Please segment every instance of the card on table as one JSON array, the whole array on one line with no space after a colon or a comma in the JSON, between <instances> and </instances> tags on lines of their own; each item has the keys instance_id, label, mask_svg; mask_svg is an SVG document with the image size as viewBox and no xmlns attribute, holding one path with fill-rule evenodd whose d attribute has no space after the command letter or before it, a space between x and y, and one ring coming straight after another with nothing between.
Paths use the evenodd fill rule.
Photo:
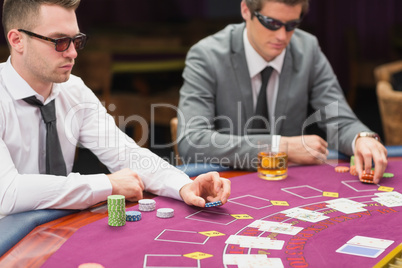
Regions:
<instances>
[{"instance_id":1,"label":"card on table","mask_svg":"<svg viewBox=\"0 0 402 268\"><path fill-rule=\"evenodd\" d=\"M327 207L337 210L346 214L361 212L366 211L365 206L367 205L355 201L344 198L340 198L332 200L326 201L327 205Z\"/></svg>"},{"instance_id":2,"label":"card on table","mask_svg":"<svg viewBox=\"0 0 402 268\"><path fill-rule=\"evenodd\" d=\"M389 240L376 238L361 236L355 236L346 243L349 244L350 244L363 246L377 248L381 249L385 249L391 245L395 241Z\"/></svg>"},{"instance_id":3,"label":"card on table","mask_svg":"<svg viewBox=\"0 0 402 268\"><path fill-rule=\"evenodd\" d=\"M328 216L324 216L324 214L319 212L314 211L295 207L297 208L292 208L284 211L281 213L285 213L286 216L294 218L305 221L312 222L318 222L323 220L329 218Z\"/></svg>"},{"instance_id":4,"label":"card on table","mask_svg":"<svg viewBox=\"0 0 402 268\"><path fill-rule=\"evenodd\" d=\"M375 195L379 196L376 198L372 198L372 200L377 202L385 206L389 207L393 207L402 206L402 194L401 194L397 192L384 192L382 193L375 193Z\"/></svg>"},{"instance_id":5,"label":"card on table","mask_svg":"<svg viewBox=\"0 0 402 268\"><path fill-rule=\"evenodd\" d=\"M378 257L385 249L391 245L395 241L389 240L376 238L361 236L356 236L351 239L345 244L335 251L341 253L354 255L359 256L374 258Z\"/></svg>"},{"instance_id":6,"label":"card on table","mask_svg":"<svg viewBox=\"0 0 402 268\"><path fill-rule=\"evenodd\" d=\"M283 234L294 235L304 229L302 227L292 226L294 225L288 223L278 222L259 220L257 220L252 223L248 225L249 227L258 228L259 231L270 232Z\"/></svg>"},{"instance_id":7,"label":"card on table","mask_svg":"<svg viewBox=\"0 0 402 268\"><path fill-rule=\"evenodd\" d=\"M238 261L237 266L238 264L238 268L283 268L284 266L281 259L279 258L265 258L267 259L253 260L252 261L246 260L242 260Z\"/></svg>"},{"instance_id":8,"label":"card on table","mask_svg":"<svg viewBox=\"0 0 402 268\"><path fill-rule=\"evenodd\" d=\"M336 252L341 253L359 256L366 257L376 258L377 257L384 251L383 249L373 248L364 247L362 246L345 244L343 246L336 250Z\"/></svg>"}]
</instances>

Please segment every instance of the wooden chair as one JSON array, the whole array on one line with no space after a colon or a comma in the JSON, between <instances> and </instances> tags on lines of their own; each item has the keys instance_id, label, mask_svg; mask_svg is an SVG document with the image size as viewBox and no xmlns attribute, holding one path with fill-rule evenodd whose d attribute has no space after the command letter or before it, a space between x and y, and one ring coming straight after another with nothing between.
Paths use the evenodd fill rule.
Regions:
<instances>
[{"instance_id":1,"label":"wooden chair","mask_svg":"<svg viewBox=\"0 0 402 268\"><path fill-rule=\"evenodd\" d=\"M179 88L166 88L166 90L152 94L141 94L141 92L133 92L125 90L117 90L113 93L112 86L112 78L115 71L116 65L113 59L113 51L107 49L98 48L82 51L76 61L76 65L74 69L74 74L80 76L89 88L91 88L104 104L108 111L114 118L121 130L125 131L133 129L132 137L139 146L148 147L149 133L149 128L154 124L168 126L171 118L175 117L177 113L176 109L179 99ZM123 66L128 67L124 63ZM141 66L141 63L136 64Z\"/></svg>"},{"instance_id":2,"label":"wooden chair","mask_svg":"<svg viewBox=\"0 0 402 268\"><path fill-rule=\"evenodd\" d=\"M397 72L402 71L402 60L398 60L400 61L397 61L381 65L375 68L374 73L374 77L375 75L376 82L383 80L386 81L391 82L391 75Z\"/></svg>"},{"instance_id":3,"label":"wooden chair","mask_svg":"<svg viewBox=\"0 0 402 268\"><path fill-rule=\"evenodd\" d=\"M368 59L362 55L356 29L351 29L346 32L347 50L349 62L348 66L349 70L349 87L347 91L346 98L349 104L353 108L351 109L355 108L356 102L358 99L358 93L359 89L366 90L374 90L376 85L375 79L373 73L375 67L385 62L381 59Z\"/></svg>"},{"instance_id":4,"label":"wooden chair","mask_svg":"<svg viewBox=\"0 0 402 268\"><path fill-rule=\"evenodd\" d=\"M397 61L375 67L374 74L377 81L377 86L376 90L383 127L385 142L386 145L402 145L402 91L395 91L391 83L391 78L392 74L402 70L402 61Z\"/></svg>"}]
</instances>

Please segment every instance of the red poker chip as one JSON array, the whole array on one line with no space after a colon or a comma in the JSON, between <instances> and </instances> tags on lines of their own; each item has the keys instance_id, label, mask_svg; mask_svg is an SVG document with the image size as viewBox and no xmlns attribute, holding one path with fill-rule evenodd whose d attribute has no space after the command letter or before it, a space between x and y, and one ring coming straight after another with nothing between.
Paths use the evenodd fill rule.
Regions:
<instances>
[{"instance_id":1,"label":"red poker chip","mask_svg":"<svg viewBox=\"0 0 402 268\"><path fill-rule=\"evenodd\" d=\"M349 171L349 167L345 166L337 166L336 168L335 166L335 171L339 173L345 173Z\"/></svg>"},{"instance_id":2,"label":"red poker chip","mask_svg":"<svg viewBox=\"0 0 402 268\"><path fill-rule=\"evenodd\" d=\"M360 179L361 182L370 183L374 183L373 181L374 175L374 171L372 170L371 169L370 173L366 173L364 170L362 173L362 175Z\"/></svg>"},{"instance_id":3,"label":"red poker chip","mask_svg":"<svg viewBox=\"0 0 402 268\"><path fill-rule=\"evenodd\" d=\"M350 174L354 176L357 176L358 174L356 170L356 167L355 166L351 166L350 169Z\"/></svg>"}]
</instances>

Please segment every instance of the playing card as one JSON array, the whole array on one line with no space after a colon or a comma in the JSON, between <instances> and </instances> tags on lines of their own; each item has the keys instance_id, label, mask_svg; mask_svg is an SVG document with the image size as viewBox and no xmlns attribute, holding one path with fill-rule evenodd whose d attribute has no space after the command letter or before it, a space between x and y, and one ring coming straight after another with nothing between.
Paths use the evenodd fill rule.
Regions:
<instances>
[{"instance_id":1,"label":"playing card","mask_svg":"<svg viewBox=\"0 0 402 268\"><path fill-rule=\"evenodd\" d=\"M252 260L250 261L246 260L242 260L238 261L238 268L282 268L284 267L281 259L279 258L268 258L266 259Z\"/></svg>"},{"instance_id":2,"label":"playing card","mask_svg":"<svg viewBox=\"0 0 402 268\"><path fill-rule=\"evenodd\" d=\"M241 262L243 263L248 262L258 261L267 259L267 255L263 254L224 254L223 257L223 263L226 265L238 265L240 261Z\"/></svg>"},{"instance_id":3,"label":"playing card","mask_svg":"<svg viewBox=\"0 0 402 268\"><path fill-rule=\"evenodd\" d=\"M346 243L349 244L357 245L374 248L385 249L391 245L395 241L389 240L381 239L369 237L361 236L355 236Z\"/></svg>"},{"instance_id":4,"label":"playing card","mask_svg":"<svg viewBox=\"0 0 402 268\"><path fill-rule=\"evenodd\" d=\"M384 250L376 248L370 248L356 245L352 245L346 244L344 245L335 251L341 253L359 256L374 258L378 257Z\"/></svg>"},{"instance_id":5,"label":"playing card","mask_svg":"<svg viewBox=\"0 0 402 268\"><path fill-rule=\"evenodd\" d=\"M330 204L326 206L328 207L337 210L346 214L354 213L366 211L367 210L360 205L344 203L340 203L342 204Z\"/></svg>"},{"instance_id":6,"label":"playing card","mask_svg":"<svg viewBox=\"0 0 402 268\"><path fill-rule=\"evenodd\" d=\"M378 198L372 198L372 200L377 202L385 206L390 207L395 207L402 206L402 199L398 199L391 197L380 197Z\"/></svg>"},{"instance_id":7,"label":"playing card","mask_svg":"<svg viewBox=\"0 0 402 268\"><path fill-rule=\"evenodd\" d=\"M299 219L300 220L311 222L318 222L323 220L329 218L328 216L324 216L322 213L305 209L301 208L293 208L281 212L286 214L286 216Z\"/></svg>"},{"instance_id":8,"label":"playing card","mask_svg":"<svg viewBox=\"0 0 402 268\"><path fill-rule=\"evenodd\" d=\"M283 247L285 241L281 240L270 240L269 238L257 237L255 239L247 241L243 241L240 245L240 247L256 248L261 249L266 249L281 250Z\"/></svg>"}]
</instances>

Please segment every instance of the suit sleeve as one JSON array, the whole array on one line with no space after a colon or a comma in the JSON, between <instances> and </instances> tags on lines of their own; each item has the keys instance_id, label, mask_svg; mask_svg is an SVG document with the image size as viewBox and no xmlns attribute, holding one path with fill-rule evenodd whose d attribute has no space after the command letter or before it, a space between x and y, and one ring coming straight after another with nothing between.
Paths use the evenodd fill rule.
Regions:
<instances>
[{"instance_id":1,"label":"suit sleeve","mask_svg":"<svg viewBox=\"0 0 402 268\"><path fill-rule=\"evenodd\" d=\"M316 43L313 46L313 64L310 75L309 96L309 100L311 105L315 111L315 115L319 116L318 125L322 129L327 133L327 140L330 147L349 155L353 155L352 144L354 139L358 132L363 131L370 131L368 127L363 124L356 116L348 104L345 98L336 76L331 67L327 59L321 50L315 38Z\"/></svg>"}]
</instances>

